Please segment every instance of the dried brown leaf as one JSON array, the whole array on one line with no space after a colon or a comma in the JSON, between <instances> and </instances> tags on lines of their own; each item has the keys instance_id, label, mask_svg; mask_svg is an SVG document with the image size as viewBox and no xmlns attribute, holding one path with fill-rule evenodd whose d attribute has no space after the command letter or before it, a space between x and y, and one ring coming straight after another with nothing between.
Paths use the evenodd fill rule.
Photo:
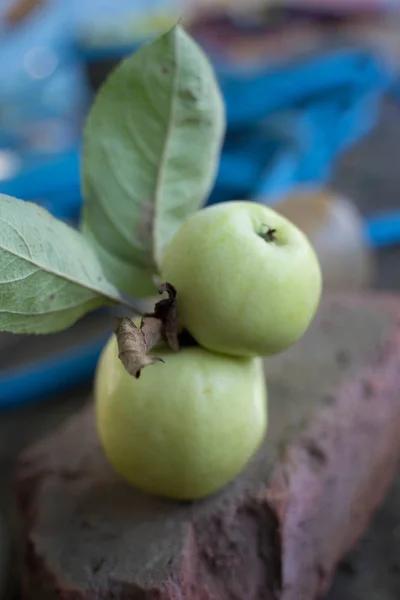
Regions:
<instances>
[{"instance_id":1,"label":"dried brown leaf","mask_svg":"<svg viewBox=\"0 0 400 600\"><path fill-rule=\"evenodd\" d=\"M174 287L168 283L163 283L158 290L160 294L167 293L169 297L158 302L155 306L154 312L143 317L141 325L141 330L143 331L148 349L152 348L158 343L162 341L166 342L170 349L176 352L179 351L179 344L178 333L179 329L177 305L177 293Z\"/></svg>"},{"instance_id":2,"label":"dried brown leaf","mask_svg":"<svg viewBox=\"0 0 400 600\"><path fill-rule=\"evenodd\" d=\"M148 355L148 349L144 333L140 328L138 328L128 317L117 318L115 332L117 339L119 355L118 356L128 373L138 379L141 373L141 369L151 364L158 362L164 362L162 358Z\"/></svg>"},{"instance_id":3,"label":"dried brown leaf","mask_svg":"<svg viewBox=\"0 0 400 600\"><path fill-rule=\"evenodd\" d=\"M161 342L166 342L170 349L179 352L177 304L176 298L177 294L175 288L167 282L159 287L159 294L167 293L169 297L156 303L153 314L146 314L142 319L140 327L137 327L133 321L127 317L117 318L115 331L118 344L119 358L130 375L139 378L142 368L156 362L165 362L160 357L150 356L149 353L152 348Z\"/></svg>"},{"instance_id":4,"label":"dried brown leaf","mask_svg":"<svg viewBox=\"0 0 400 600\"><path fill-rule=\"evenodd\" d=\"M147 316L142 319L141 326L141 330L144 336L148 350L149 351L160 342L164 340L164 327L162 321L154 317L150 316Z\"/></svg>"}]
</instances>

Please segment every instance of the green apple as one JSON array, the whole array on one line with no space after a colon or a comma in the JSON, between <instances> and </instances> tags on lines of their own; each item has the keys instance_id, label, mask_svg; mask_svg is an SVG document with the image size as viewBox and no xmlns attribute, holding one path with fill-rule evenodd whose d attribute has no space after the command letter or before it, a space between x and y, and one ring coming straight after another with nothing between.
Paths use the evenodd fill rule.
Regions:
<instances>
[{"instance_id":1,"label":"green apple","mask_svg":"<svg viewBox=\"0 0 400 600\"><path fill-rule=\"evenodd\" d=\"M308 238L295 225L272 209L254 202L234 201L211 206L199 211L185 221L165 249L162 267L162 277L176 288L180 321L200 345L212 351L235 355L274 355L286 349L302 336L312 321L320 300L322 281L320 265Z\"/></svg>"},{"instance_id":2,"label":"green apple","mask_svg":"<svg viewBox=\"0 0 400 600\"><path fill-rule=\"evenodd\" d=\"M119 359L116 339L113 335L103 352L96 373L95 388L97 423L99 434L105 453L116 472L138 489L149 493L183 500L200 498L214 493L237 476L259 446L265 434L267 425L267 401L265 380L261 358L230 357L212 353L198 346L183 348L177 353L164 349L155 353L166 362L158 362L143 369L138 380L127 373Z\"/></svg>"}]
</instances>

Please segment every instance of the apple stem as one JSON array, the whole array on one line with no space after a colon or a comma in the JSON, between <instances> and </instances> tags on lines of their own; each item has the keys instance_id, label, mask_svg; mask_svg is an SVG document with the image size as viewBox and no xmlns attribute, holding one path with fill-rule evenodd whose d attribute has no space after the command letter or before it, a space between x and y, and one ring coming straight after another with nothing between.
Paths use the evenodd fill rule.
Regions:
<instances>
[{"instance_id":1,"label":"apple stem","mask_svg":"<svg viewBox=\"0 0 400 600\"><path fill-rule=\"evenodd\" d=\"M277 241L277 239L276 234L277 230L266 226L267 227L266 231L259 234L264 240L268 242L272 242Z\"/></svg>"}]
</instances>

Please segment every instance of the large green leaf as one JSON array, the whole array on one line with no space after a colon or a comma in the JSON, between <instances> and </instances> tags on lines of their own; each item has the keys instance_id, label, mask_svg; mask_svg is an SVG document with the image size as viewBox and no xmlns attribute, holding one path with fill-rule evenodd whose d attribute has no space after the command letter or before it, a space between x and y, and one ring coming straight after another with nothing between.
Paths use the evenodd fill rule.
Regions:
<instances>
[{"instance_id":1,"label":"large green leaf","mask_svg":"<svg viewBox=\"0 0 400 600\"><path fill-rule=\"evenodd\" d=\"M96 254L99 261L108 280L112 282L118 289L135 296L137 298L143 298L151 296L156 296L158 287L154 281L152 271L144 267L140 266L131 260L129 261L123 259L114 253L110 252L103 244L102 246L85 221L81 223L81 232Z\"/></svg>"},{"instance_id":2,"label":"large green leaf","mask_svg":"<svg viewBox=\"0 0 400 600\"><path fill-rule=\"evenodd\" d=\"M90 245L81 234L55 218L44 209L35 204L0 194L0 330L18 333L48 333L61 330L70 326L86 313L103 305L123 302L116 288L106 280L98 259Z\"/></svg>"},{"instance_id":3,"label":"large green leaf","mask_svg":"<svg viewBox=\"0 0 400 600\"><path fill-rule=\"evenodd\" d=\"M107 275L115 282L118 277L118 268L110 262L113 255L125 263L131 263L144 270L143 277L157 273L164 247L186 217L198 209L207 197L214 182L222 142L225 130L225 107L212 67L202 50L178 25L166 34L128 58L113 72L99 92L89 115L84 134L83 165L83 192L85 200L83 233L106 251L101 258ZM125 292L136 295L142 282L140 278L124 279Z\"/></svg>"}]
</instances>

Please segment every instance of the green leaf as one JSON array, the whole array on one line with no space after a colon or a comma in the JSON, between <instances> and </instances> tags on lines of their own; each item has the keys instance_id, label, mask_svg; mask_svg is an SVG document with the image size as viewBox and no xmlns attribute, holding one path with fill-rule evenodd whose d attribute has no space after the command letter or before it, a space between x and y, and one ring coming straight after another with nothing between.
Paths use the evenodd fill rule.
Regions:
<instances>
[{"instance_id":1,"label":"green leaf","mask_svg":"<svg viewBox=\"0 0 400 600\"><path fill-rule=\"evenodd\" d=\"M106 280L98 259L90 245L81 234L55 218L47 211L35 204L0 194L0 330L18 333L49 333L61 330L70 326L86 313L101 306L123 301L115 287Z\"/></svg>"},{"instance_id":2,"label":"green leaf","mask_svg":"<svg viewBox=\"0 0 400 600\"><path fill-rule=\"evenodd\" d=\"M83 192L85 200L83 233L121 261L133 264L151 274L157 273L165 246L186 217L198 209L207 198L215 179L220 150L225 130L225 106L212 68L202 49L177 25L166 34L128 58L113 72L99 92L89 115L84 134L83 165ZM137 296L139 280L125 278L123 290ZM105 263L106 273L114 283L118 275L118 268L113 270Z\"/></svg>"},{"instance_id":3,"label":"green leaf","mask_svg":"<svg viewBox=\"0 0 400 600\"><path fill-rule=\"evenodd\" d=\"M105 247L99 244L97 239L92 232L85 221L81 224L81 232L96 254L98 259L107 278L117 288L133 295L137 298L143 298L157 295L157 286L153 278L152 272L148 269L139 266L132 261L127 261L112 253Z\"/></svg>"}]
</instances>

